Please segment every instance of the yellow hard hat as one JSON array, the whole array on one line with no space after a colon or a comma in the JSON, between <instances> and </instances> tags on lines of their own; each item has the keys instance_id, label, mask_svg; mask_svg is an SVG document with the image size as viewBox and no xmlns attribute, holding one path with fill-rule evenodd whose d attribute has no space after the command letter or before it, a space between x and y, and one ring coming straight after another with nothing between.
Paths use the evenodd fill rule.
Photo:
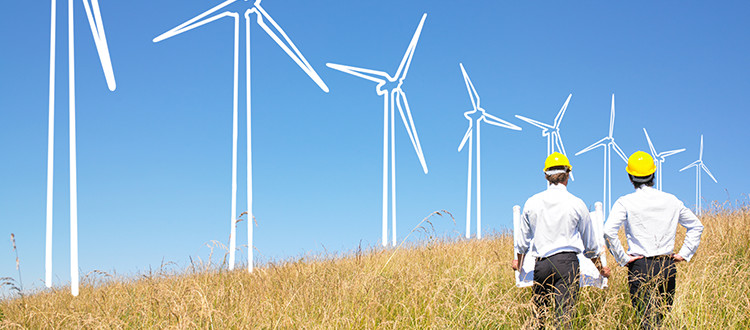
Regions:
<instances>
[{"instance_id":1,"label":"yellow hard hat","mask_svg":"<svg viewBox=\"0 0 750 330\"><path fill-rule=\"evenodd\" d=\"M554 152L548 156L545 161L544 172L553 167L560 166L565 166L569 169L573 169L567 157L559 152Z\"/></svg>"},{"instance_id":2,"label":"yellow hard hat","mask_svg":"<svg viewBox=\"0 0 750 330\"><path fill-rule=\"evenodd\" d=\"M656 166L652 157L652 156L645 152L641 151L637 151L631 155L628 160L628 164L626 168L627 173L634 176L639 177L643 177L651 175L656 171Z\"/></svg>"}]
</instances>

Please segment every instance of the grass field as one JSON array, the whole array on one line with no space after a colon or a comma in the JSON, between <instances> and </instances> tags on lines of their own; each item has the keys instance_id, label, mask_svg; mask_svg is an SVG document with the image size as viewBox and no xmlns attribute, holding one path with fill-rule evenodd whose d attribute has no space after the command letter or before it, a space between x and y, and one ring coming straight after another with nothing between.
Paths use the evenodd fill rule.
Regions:
<instances>
[{"instance_id":1,"label":"grass field","mask_svg":"<svg viewBox=\"0 0 750 330\"><path fill-rule=\"evenodd\" d=\"M176 271L163 270L135 277L84 281L78 298L71 297L67 287L0 302L0 328L371 328L525 328L532 324L530 288L520 289L514 286L513 272L509 266L513 251L512 237L507 234L495 234L480 240L429 238L429 229L420 245L352 252L344 256L308 257L262 266L249 275L246 270L227 271L209 267ZM690 263L679 263L676 302L665 322L666 328L699 329L750 328L750 208L744 206L730 211L714 211L701 217L705 227L699 251ZM581 293L574 322L576 328L635 328L637 323L629 302L626 281L626 269L615 265L608 290L584 288ZM434 215L421 225L429 227L429 221L445 221ZM677 245L678 249L685 231L679 231ZM609 265L615 264L610 254Z\"/></svg>"}]
</instances>

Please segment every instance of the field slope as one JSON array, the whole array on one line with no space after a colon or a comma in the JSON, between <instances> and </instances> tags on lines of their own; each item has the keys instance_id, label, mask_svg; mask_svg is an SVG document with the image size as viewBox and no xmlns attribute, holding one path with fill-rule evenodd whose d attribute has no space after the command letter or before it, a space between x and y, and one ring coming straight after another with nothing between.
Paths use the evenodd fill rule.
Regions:
<instances>
[{"instance_id":1,"label":"field slope","mask_svg":"<svg viewBox=\"0 0 750 330\"><path fill-rule=\"evenodd\" d=\"M402 246L396 249L362 251L339 257L304 258L267 265L249 274L245 271L194 270L164 271L135 278L116 278L97 283L85 282L79 297L72 298L65 288L0 302L0 328L368 328L525 328L531 325L530 289L516 289L509 261L512 256L512 237L506 234L496 234L481 240L428 239L421 246ZM696 328L707 329L750 328L750 209L743 207L738 210L714 212L703 217L705 229L699 251L691 263L679 264L676 303L665 324L668 328ZM636 326L627 291L625 268L614 267L609 290L586 288L582 291L577 307L576 328L632 328ZM677 243L682 241L681 231Z\"/></svg>"}]
</instances>

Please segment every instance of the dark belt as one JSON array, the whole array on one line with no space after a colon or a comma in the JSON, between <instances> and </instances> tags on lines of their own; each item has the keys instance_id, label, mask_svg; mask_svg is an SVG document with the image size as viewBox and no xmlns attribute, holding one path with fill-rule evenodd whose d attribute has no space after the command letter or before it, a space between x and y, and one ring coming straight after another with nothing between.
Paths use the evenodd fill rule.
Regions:
<instances>
[{"instance_id":1,"label":"dark belt","mask_svg":"<svg viewBox=\"0 0 750 330\"><path fill-rule=\"evenodd\" d=\"M555 256L570 254L577 255L577 253L575 252L567 251L563 251L565 252L560 252L549 256L547 257L537 257L536 260L537 262L545 260Z\"/></svg>"},{"instance_id":2,"label":"dark belt","mask_svg":"<svg viewBox=\"0 0 750 330\"><path fill-rule=\"evenodd\" d=\"M644 259L651 260L671 259L672 259L672 255L670 254L668 255L661 255L646 257L644 257Z\"/></svg>"}]
</instances>

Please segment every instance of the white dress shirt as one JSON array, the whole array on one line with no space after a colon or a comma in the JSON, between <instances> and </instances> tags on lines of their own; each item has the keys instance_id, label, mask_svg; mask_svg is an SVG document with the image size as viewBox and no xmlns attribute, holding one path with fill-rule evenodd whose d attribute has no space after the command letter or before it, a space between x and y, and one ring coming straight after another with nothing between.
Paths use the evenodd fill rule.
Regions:
<instances>
[{"instance_id":1,"label":"white dress shirt","mask_svg":"<svg viewBox=\"0 0 750 330\"><path fill-rule=\"evenodd\" d=\"M628 254L647 257L672 254L674 250L676 231L678 223L687 229L684 242L678 254L686 260L689 261L698 248L703 227L700 221L690 209L686 208L682 202L671 194L663 192L648 186L642 186L634 192L621 197L616 201L604 226L604 233L609 249L619 264L624 266L632 259ZM618 237L619 229L624 223L628 246L627 254L623 248Z\"/></svg>"},{"instance_id":2,"label":"white dress shirt","mask_svg":"<svg viewBox=\"0 0 750 330\"><path fill-rule=\"evenodd\" d=\"M557 253L566 252L584 253L586 257L591 258L600 255L600 248L593 227L589 212L584 202L579 198L568 192L564 184L551 185L544 191L536 194L527 200L524 206L520 223L521 235L515 239L515 248L518 254L526 254L531 250L536 257L548 257Z\"/></svg>"}]
</instances>

